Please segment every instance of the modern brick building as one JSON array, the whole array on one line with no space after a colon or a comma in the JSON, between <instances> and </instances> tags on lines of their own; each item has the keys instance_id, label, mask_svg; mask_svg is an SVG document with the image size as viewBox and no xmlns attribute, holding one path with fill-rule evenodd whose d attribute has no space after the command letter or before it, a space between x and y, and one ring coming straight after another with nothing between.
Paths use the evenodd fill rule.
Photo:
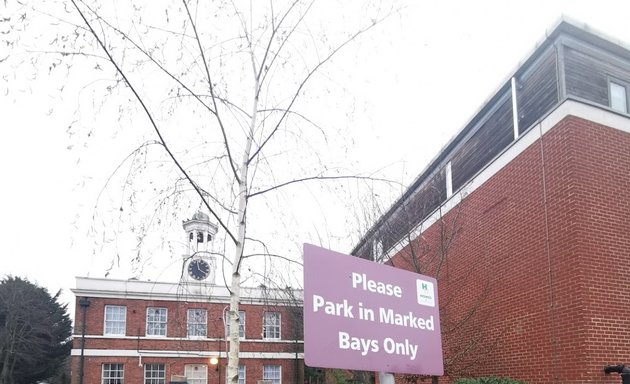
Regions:
<instances>
[{"instance_id":1,"label":"modern brick building","mask_svg":"<svg viewBox=\"0 0 630 384\"><path fill-rule=\"evenodd\" d=\"M76 302L75 330L72 354L72 384L120 384L129 383L162 384L172 382L185 382L193 384L225 383L227 363L226 319L229 302L229 293L226 287L214 283L215 260L208 248L216 231L206 215L199 213L183 224L190 247L188 255L183 258L183 278L176 283L90 278L77 278L75 290ZM243 288L240 310L240 330L239 384L255 384L265 379L270 384L303 383L302 291L259 288Z\"/></svg>"},{"instance_id":2,"label":"modern brick building","mask_svg":"<svg viewBox=\"0 0 630 384\"><path fill-rule=\"evenodd\" d=\"M353 254L437 277L438 281L446 376L440 380L446 382L458 377L507 376L531 383L619 383L617 374L603 375L604 364L630 363L630 142L630 48L574 22L562 21L546 36L474 116L355 247ZM407 382L422 379L406 376Z\"/></svg>"}]
</instances>

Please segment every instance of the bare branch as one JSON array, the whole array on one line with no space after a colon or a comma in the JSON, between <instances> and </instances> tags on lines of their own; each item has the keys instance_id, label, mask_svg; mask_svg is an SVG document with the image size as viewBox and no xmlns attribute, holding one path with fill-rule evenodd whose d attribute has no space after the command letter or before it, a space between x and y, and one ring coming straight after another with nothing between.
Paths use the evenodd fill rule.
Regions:
<instances>
[{"instance_id":1,"label":"bare branch","mask_svg":"<svg viewBox=\"0 0 630 384\"><path fill-rule=\"evenodd\" d=\"M303 263L278 254L262 253L255 253L253 254L243 255L243 259L258 257L271 257L284 260L290 263L298 265L303 266Z\"/></svg>"},{"instance_id":2,"label":"bare branch","mask_svg":"<svg viewBox=\"0 0 630 384\"><path fill-rule=\"evenodd\" d=\"M315 176L296 179L279 184L250 194L249 193L248 198L254 197L274 190L288 186L294 184L309 181L334 180L349 180L353 179L360 180L364 180L379 181L389 183L396 183L390 180L368 176L347 175L339 176L321 176Z\"/></svg>"},{"instance_id":3,"label":"bare branch","mask_svg":"<svg viewBox=\"0 0 630 384\"><path fill-rule=\"evenodd\" d=\"M102 195L111 181L115 174L117 174L120 169L123 165L125 163L132 157L136 155L140 150L147 147L151 145L156 145L163 146L163 144L157 141L148 141L143 143L130 152L115 168L110 174L99 192L96 199L95 206L96 207Z\"/></svg>"},{"instance_id":4,"label":"bare branch","mask_svg":"<svg viewBox=\"0 0 630 384\"><path fill-rule=\"evenodd\" d=\"M277 108L273 108L269 109L265 109L258 111L262 113L273 112L277 112L286 113L290 114L295 115L302 119L316 128L324 135L324 129L319 125L301 113L296 111L288 110Z\"/></svg>"},{"instance_id":5,"label":"bare branch","mask_svg":"<svg viewBox=\"0 0 630 384\"><path fill-rule=\"evenodd\" d=\"M223 137L224 143L228 156L231 169L236 180L240 182L240 178L234 162L230 149L229 141L227 137L226 131L221 118L216 104L215 93L208 65L201 42L201 40L198 34L195 23L189 10L186 0L182 0L195 35L195 36L206 73L211 99L214 105L214 115L219 125ZM233 241L236 241L235 237Z\"/></svg>"},{"instance_id":6,"label":"bare branch","mask_svg":"<svg viewBox=\"0 0 630 384\"><path fill-rule=\"evenodd\" d=\"M314 2L313 0L308 6L306 11L302 14L297 22L293 26L291 30L284 39L276 51L268 66L266 63L270 48L276 34L283 24L285 20L297 4L299 2L296 0L291 5L284 14L277 24L272 26L272 33L268 41L268 42L263 59L260 64L259 68L256 72L256 76L260 79L257 91L258 96L265 81L266 77L269 72L266 68L271 68L276 59L286 43L297 28L301 23L307 14ZM261 74L263 74L261 79Z\"/></svg>"},{"instance_id":7,"label":"bare branch","mask_svg":"<svg viewBox=\"0 0 630 384\"><path fill-rule=\"evenodd\" d=\"M142 47L133 39L126 33L110 23L94 11L88 6L87 8L101 21L113 30L119 34L133 45L153 63L169 77L176 82L189 93L193 97L199 101L201 105L205 107L208 111L214 115L218 112L214 110L202 100L200 98L197 93L193 91L178 78L174 75L154 58L144 47Z\"/></svg>"},{"instance_id":8,"label":"bare branch","mask_svg":"<svg viewBox=\"0 0 630 384\"><path fill-rule=\"evenodd\" d=\"M237 240L223 221L209 204L195 182L191 178L172 152L166 143L150 111L125 74L112 56L108 49L103 42L74 0L71 0L75 8L101 47L105 52L109 59L109 60L116 69L141 105L160 140L159 141L164 148L171 159L186 178L195 189L198 194L211 214L216 218L218 222L232 240L233 242L237 243Z\"/></svg>"},{"instance_id":9,"label":"bare branch","mask_svg":"<svg viewBox=\"0 0 630 384\"><path fill-rule=\"evenodd\" d=\"M248 163L249 163L255 159L266 145L276 133L288 114L300 94L302 89L313 75L324 65L328 62L343 48L362 34L368 31L387 18L390 14L389 14L384 17L374 21L369 25L361 29L353 34L336 47L307 74L294 92L292 97L288 105L285 109L285 111L269 134L263 141L249 158Z\"/></svg>"},{"instance_id":10,"label":"bare branch","mask_svg":"<svg viewBox=\"0 0 630 384\"><path fill-rule=\"evenodd\" d=\"M79 52L63 51L57 51L35 50L26 50L25 52L29 53L30 54L34 53L53 54L57 54L63 56L77 56L92 57L109 61L109 59L105 57L99 55L82 52L78 51Z\"/></svg>"}]
</instances>

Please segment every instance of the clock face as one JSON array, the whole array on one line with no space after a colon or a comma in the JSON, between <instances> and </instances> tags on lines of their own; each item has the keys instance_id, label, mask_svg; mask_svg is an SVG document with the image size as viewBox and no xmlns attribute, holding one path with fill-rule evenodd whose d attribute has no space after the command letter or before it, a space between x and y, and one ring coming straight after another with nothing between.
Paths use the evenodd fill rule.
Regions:
<instances>
[{"instance_id":1,"label":"clock face","mask_svg":"<svg viewBox=\"0 0 630 384\"><path fill-rule=\"evenodd\" d=\"M207 262L203 260L197 259L198 260L193 260L189 263L188 268L188 272L190 276L196 280L202 280L206 279L209 275L210 271L210 266Z\"/></svg>"}]
</instances>

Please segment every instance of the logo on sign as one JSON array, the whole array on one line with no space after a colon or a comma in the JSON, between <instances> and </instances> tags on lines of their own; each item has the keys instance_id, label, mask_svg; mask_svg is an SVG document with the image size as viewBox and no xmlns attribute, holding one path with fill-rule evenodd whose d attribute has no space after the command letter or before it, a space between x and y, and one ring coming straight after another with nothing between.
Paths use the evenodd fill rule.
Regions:
<instances>
[{"instance_id":1,"label":"logo on sign","mask_svg":"<svg viewBox=\"0 0 630 384\"><path fill-rule=\"evenodd\" d=\"M434 286L432 282L419 279L417 279L417 298L418 304L426 306L435 307L435 299Z\"/></svg>"}]
</instances>

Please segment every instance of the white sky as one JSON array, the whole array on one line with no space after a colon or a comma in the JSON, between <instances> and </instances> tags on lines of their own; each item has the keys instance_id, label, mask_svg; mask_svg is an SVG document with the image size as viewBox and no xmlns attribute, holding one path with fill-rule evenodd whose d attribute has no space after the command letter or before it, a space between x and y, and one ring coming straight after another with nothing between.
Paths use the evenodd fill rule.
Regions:
<instances>
[{"instance_id":1,"label":"white sky","mask_svg":"<svg viewBox=\"0 0 630 384\"><path fill-rule=\"evenodd\" d=\"M630 44L630 1L410 1L404 15L388 21L353 47L346 67L339 70L346 75L347 89L362 94L357 97L359 116L355 116L355 148L363 160L361 166L365 169L374 169L395 163L393 178L409 183L465 123L554 24L564 14L610 36ZM103 179L120 158L114 158L105 167L97 161L77 164L77 151L67 147L78 143L67 138L66 129L72 118L72 111L82 95L66 96L53 114L49 115L54 92L46 78L18 79L0 82L0 171L3 179L0 195L0 275L23 276L53 291L64 290L63 300L69 302L73 299L68 289L74 286L74 276L103 276L102 268L94 260L91 240L84 238L88 228L74 227L78 215L85 215L95 200ZM158 266L146 278L157 280L166 269L173 268L173 263L154 261ZM9 55L25 54L21 48L11 52L1 43L0 61ZM11 79L12 74L6 62L0 63L0 76ZM341 253L349 250L353 244L338 242ZM0 19L5 18L6 7L0 4ZM103 150L90 147L89 151Z\"/></svg>"}]
</instances>

